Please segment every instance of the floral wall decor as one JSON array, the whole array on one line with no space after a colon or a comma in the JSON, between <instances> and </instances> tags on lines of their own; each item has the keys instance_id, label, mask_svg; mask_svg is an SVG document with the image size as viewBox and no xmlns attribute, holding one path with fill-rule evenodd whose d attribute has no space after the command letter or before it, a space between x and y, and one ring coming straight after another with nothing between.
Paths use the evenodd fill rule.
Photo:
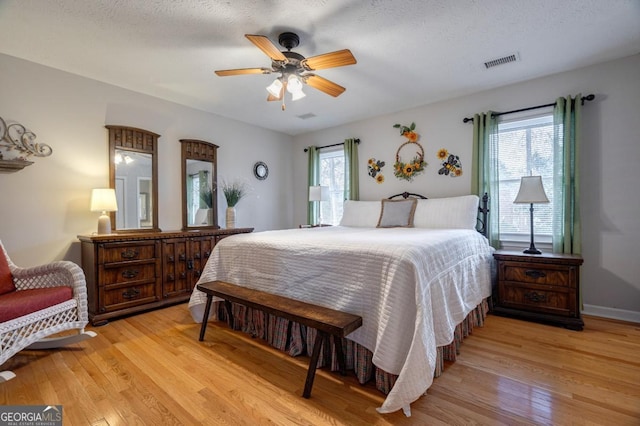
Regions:
<instances>
[{"instance_id":1,"label":"floral wall decor","mask_svg":"<svg viewBox=\"0 0 640 426\"><path fill-rule=\"evenodd\" d=\"M427 164L424 160L424 148L418 143L419 135L415 130L415 123L412 122L410 126L405 126L400 124L396 124L392 127L399 129L401 135L408 139L407 141L400 145L396 153L396 161L394 165L394 175L399 179L410 181L412 181L413 177L423 172ZM400 152L404 146L417 149L414 157L408 161L403 161L400 156Z\"/></svg>"},{"instance_id":2,"label":"floral wall decor","mask_svg":"<svg viewBox=\"0 0 640 426\"><path fill-rule=\"evenodd\" d=\"M443 148L438 151L437 155L438 159L442 162L441 165L442 166L438 172L439 175L443 175L453 177L457 177L462 175L462 167L461 162L458 155L451 154L445 149Z\"/></svg>"},{"instance_id":3,"label":"floral wall decor","mask_svg":"<svg viewBox=\"0 0 640 426\"><path fill-rule=\"evenodd\" d=\"M368 161L368 175L375 179L378 184L384 183L384 177L381 169L385 166L385 162L377 160L374 158L370 158Z\"/></svg>"}]
</instances>

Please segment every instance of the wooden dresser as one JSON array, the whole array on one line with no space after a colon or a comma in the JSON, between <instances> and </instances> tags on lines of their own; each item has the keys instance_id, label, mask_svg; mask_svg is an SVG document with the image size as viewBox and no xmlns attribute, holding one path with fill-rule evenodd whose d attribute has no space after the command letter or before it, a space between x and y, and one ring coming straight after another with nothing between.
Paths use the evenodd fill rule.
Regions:
<instances>
[{"instance_id":1,"label":"wooden dresser","mask_svg":"<svg viewBox=\"0 0 640 426\"><path fill-rule=\"evenodd\" d=\"M235 234L252 232L254 228L238 228L189 231L179 231L111 234L103 235L80 235L82 258L82 267L85 273L87 283L89 319L92 325L103 325L109 319L188 300L212 250L217 242L224 238Z\"/></svg>"},{"instance_id":2,"label":"wooden dresser","mask_svg":"<svg viewBox=\"0 0 640 426\"><path fill-rule=\"evenodd\" d=\"M498 281L494 293L494 313L548 323L561 324L568 328L582 331L584 323L580 316L579 293L579 269L583 261L582 256L548 253L537 255L525 254L521 252L497 250L494 254L498 268Z\"/></svg>"}]
</instances>

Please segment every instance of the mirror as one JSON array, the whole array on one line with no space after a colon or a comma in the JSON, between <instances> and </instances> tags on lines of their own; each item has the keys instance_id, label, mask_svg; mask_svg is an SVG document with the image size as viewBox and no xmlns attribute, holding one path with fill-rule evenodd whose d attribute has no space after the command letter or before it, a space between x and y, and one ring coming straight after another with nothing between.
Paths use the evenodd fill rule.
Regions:
<instances>
[{"instance_id":1,"label":"mirror","mask_svg":"<svg viewBox=\"0 0 640 426\"><path fill-rule=\"evenodd\" d=\"M181 139L182 150L183 231L202 228L219 228L217 218L217 150L218 146L208 142L190 139Z\"/></svg>"},{"instance_id":2,"label":"mirror","mask_svg":"<svg viewBox=\"0 0 640 426\"><path fill-rule=\"evenodd\" d=\"M115 189L118 210L111 213L112 230L120 232L161 231L158 227L157 186L157 157L156 152L158 135L145 130L122 126L116 126L106 125L109 132L110 187Z\"/></svg>"}]
</instances>

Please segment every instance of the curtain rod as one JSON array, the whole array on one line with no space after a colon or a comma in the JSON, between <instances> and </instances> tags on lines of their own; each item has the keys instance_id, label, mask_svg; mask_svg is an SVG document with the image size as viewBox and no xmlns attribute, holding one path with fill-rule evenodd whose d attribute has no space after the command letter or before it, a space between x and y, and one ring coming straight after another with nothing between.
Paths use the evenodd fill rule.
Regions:
<instances>
[{"instance_id":1,"label":"curtain rod","mask_svg":"<svg viewBox=\"0 0 640 426\"><path fill-rule=\"evenodd\" d=\"M315 149L320 149L344 145L344 142L340 142L342 143L339 143L318 147ZM360 143L360 139L356 137L355 141L356 145ZM306 148L305 147L304 152L308 152L308 148Z\"/></svg>"},{"instance_id":2,"label":"curtain rod","mask_svg":"<svg viewBox=\"0 0 640 426\"><path fill-rule=\"evenodd\" d=\"M525 108L504 112L493 112L491 116L496 117L502 115L520 112L536 109L552 106L556 104L555 102L549 104L541 105ZM595 95L590 94L581 98L582 105L586 101L591 101L595 99ZM463 117L463 123L473 122L473 118Z\"/></svg>"}]
</instances>

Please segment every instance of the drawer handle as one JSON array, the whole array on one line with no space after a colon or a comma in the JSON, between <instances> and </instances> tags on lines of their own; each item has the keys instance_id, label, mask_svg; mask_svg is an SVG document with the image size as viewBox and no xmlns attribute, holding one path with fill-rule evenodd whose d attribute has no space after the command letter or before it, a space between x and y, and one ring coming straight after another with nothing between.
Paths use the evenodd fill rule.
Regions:
<instances>
[{"instance_id":1,"label":"drawer handle","mask_svg":"<svg viewBox=\"0 0 640 426\"><path fill-rule=\"evenodd\" d=\"M175 276L172 274L168 274L167 277L167 281L173 281L175 280Z\"/></svg>"},{"instance_id":2,"label":"drawer handle","mask_svg":"<svg viewBox=\"0 0 640 426\"><path fill-rule=\"evenodd\" d=\"M546 275L544 272L537 270L527 270L526 272L525 270L525 275L535 279L540 278L546 277Z\"/></svg>"},{"instance_id":3,"label":"drawer handle","mask_svg":"<svg viewBox=\"0 0 640 426\"><path fill-rule=\"evenodd\" d=\"M127 279L135 278L139 273L139 271L137 270L126 270L122 272L122 276Z\"/></svg>"},{"instance_id":4,"label":"drawer handle","mask_svg":"<svg viewBox=\"0 0 640 426\"><path fill-rule=\"evenodd\" d=\"M140 290L139 290L136 288L132 288L128 290L127 290L122 293L123 298L127 299L131 299L136 297L140 295Z\"/></svg>"},{"instance_id":5,"label":"drawer handle","mask_svg":"<svg viewBox=\"0 0 640 426\"><path fill-rule=\"evenodd\" d=\"M168 257L168 261L170 262L174 262L175 259L173 255L169 255Z\"/></svg>"},{"instance_id":6,"label":"drawer handle","mask_svg":"<svg viewBox=\"0 0 640 426\"><path fill-rule=\"evenodd\" d=\"M186 278L186 272L181 272L180 274L180 278L182 279Z\"/></svg>"},{"instance_id":7,"label":"drawer handle","mask_svg":"<svg viewBox=\"0 0 640 426\"><path fill-rule=\"evenodd\" d=\"M196 254L195 252L194 258L199 259L201 258L201 255L198 251Z\"/></svg>"},{"instance_id":8,"label":"drawer handle","mask_svg":"<svg viewBox=\"0 0 640 426\"><path fill-rule=\"evenodd\" d=\"M196 270L195 269L194 274L196 277L200 277L201 273L200 271Z\"/></svg>"},{"instance_id":9,"label":"drawer handle","mask_svg":"<svg viewBox=\"0 0 640 426\"><path fill-rule=\"evenodd\" d=\"M208 258L210 255L210 251L206 250L208 251L205 251L205 258Z\"/></svg>"},{"instance_id":10,"label":"drawer handle","mask_svg":"<svg viewBox=\"0 0 640 426\"><path fill-rule=\"evenodd\" d=\"M533 302L538 303L542 302L546 302L546 298L547 299L545 294L539 294L536 292L528 292L524 294L524 298Z\"/></svg>"},{"instance_id":11,"label":"drawer handle","mask_svg":"<svg viewBox=\"0 0 640 426\"><path fill-rule=\"evenodd\" d=\"M138 257L139 253L137 250L131 249L126 249L121 252L121 257L125 259L132 259Z\"/></svg>"},{"instance_id":12,"label":"drawer handle","mask_svg":"<svg viewBox=\"0 0 640 426\"><path fill-rule=\"evenodd\" d=\"M187 261L187 268L188 270L192 270L194 265L193 260L191 259Z\"/></svg>"},{"instance_id":13,"label":"drawer handle","mask_svg":"<svg viewBox=\"0 0 640 426\"><path fill-rule=\"evenodd\" d=\"M180 254L179 255L179 260L182 261L186 260L186 254L182 253Z\"/></svg>"}]
</instances>

